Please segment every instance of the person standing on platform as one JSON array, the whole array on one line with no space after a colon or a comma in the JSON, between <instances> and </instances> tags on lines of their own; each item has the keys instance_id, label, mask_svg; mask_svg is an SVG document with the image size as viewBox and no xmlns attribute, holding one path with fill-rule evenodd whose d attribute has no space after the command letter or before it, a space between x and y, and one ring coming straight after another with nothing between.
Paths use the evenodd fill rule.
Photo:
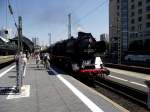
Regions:
<instances>
[{"instance_id":1,"label":"person standing on platform","mask_svg":"<svg viewBox=\"0 0 150 112\"><path fill-rule=\"evenodd\" d=\"M26 55L28 61L29 61L30 55L30 53L28 51Z\"/></svg>"},{"instance_id":2,"label":"person standing on platform","mask_svg":"<svg viewBox=\"0 0 150 112\"><path fill-rule=\"evenodd\" d=\"M51 68L50 67L50 61L49 63L50 59L49 54L47 53L45 53L44 58L44 67L47 69Z\"/></svg>"},{"instance_id":3,"label":"person standing on platform","mask_svg":"<svg viewBox=\"0 0 150 112\"><path fill-rule=\"evenodd\" d=\"M24 70L27 64L27 61L26 54L22 54L21 58L22 58L23 70Z\"/></svg>"},{"instance_id":4,"label":"person standing on platform","mask_svg":"<svg viewBox=\"0 0 150 112\"><path fill-rule=\"evenodd\" d=\"M39 68L40 62L40 54L39 52L36 56L36 62L37 68Z\"/></svg>"}]
</instances>

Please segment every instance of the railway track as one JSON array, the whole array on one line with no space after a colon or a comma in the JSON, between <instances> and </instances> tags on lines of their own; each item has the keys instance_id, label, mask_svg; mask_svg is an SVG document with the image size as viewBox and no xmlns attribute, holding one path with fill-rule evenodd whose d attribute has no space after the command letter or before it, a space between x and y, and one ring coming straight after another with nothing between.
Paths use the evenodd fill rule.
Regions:
<instances>
[{"instance_id":1,"label":"railway track","mask_svg":"<svg viewBox=\"0 0 150 112\"><path fill-rule=\"evenodd\" d=\"M95 84L99 86L101 86L112 91L116 93L124 96L125 97L126 97L135 102L146 108L147 108L147 95L148 97L147 93L144 92L130 87L126 86L116 82L114 82L104 78L100 78L97 80L95 80Z\"/></svg>"},{"instance_id":2,"label":"railway track","mask_svg":"<svg viewBox=\"0 0 150 112\"><path fill-rule=\"evenodd\" d=\"M94 83L95 86L95 84L101 86L110 90L116 93L126 97L127 98L133 101L146 108L147 108L147 100L148 94L145 92L141 91L137 89L135 89L131 87L129 87L125 85L112 81L104 77L102 78L98 78L93 82L93 81L92 79L92 83ZM72 76L84 83L86 84L87 82L88 87L89 85L88 81L89 82L88 80L86 83L83 76L83 80L81 76L80 78L79 75L72 74Z\"/></svg>"},{"instance_id":3,"label":"railway track","mask_svg":"<svg viewBox=\"0 0 150 112\"><path fill-rule=\"evenodd\" d=\"M8 56L0 56L0 69L12 63L13 61L14 63L15 58L14 60L14 55L10 55Z\"/></svg>"},{"instance_id":4,"label":"railway track","mask_svg":"<svg viewBox=\"0 0 150 112\"><path fill-rule=\"evenodd\" d=\"M147 108L147 93L145 93L139 90L123 85L116 82L111 81L107 79L104 78L106 77L95 79L97 80L91 80L87 79L84 77L79 77L79 75L73 74L71 74L72 76L81 82L85 84L91 88L95 90L101 94L102 94L107 97L113 101L117 103L121 106L132 112L149 112L149 110ZM60 69L62 70L61 67Z\"/></svg>"}]
</instances>

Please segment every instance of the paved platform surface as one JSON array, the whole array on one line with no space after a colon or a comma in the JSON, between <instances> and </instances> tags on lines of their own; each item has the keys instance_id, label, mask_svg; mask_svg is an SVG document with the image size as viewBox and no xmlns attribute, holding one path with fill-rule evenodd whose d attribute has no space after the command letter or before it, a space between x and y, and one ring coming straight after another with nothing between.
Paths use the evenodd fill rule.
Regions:
<instances>
[{"instance_id":1,"label":"paved platform surface","mask_svg":"<svg viewBox=\"0 0 150 112\"><path fill-rule=\"evenodd\" d=\"M119 69L111 68L107 68L110 70L110 74L107 78L110 80L117 82L130 87L140 90L144 92L148 92L148 88L146 84L144 83L147 79L148 80L150 81L150 74L147 74L135 72L129 71Z\"/></svg>"},{"instance_id":2,"label":"paved platform surface","mask_svg":"<svg viewBox=\"0 0 150 112\"><path fill-rule=\"evenodd\" d=\"M88 87L72 77L59 71L59 70L51 68L50 70L47 70L42 67L38 69L34 63L33 62L29 64L28 63L26 70L26 74L23 82L25 86L27 86L29 90L27 94L30 96L24 97L8 97L11 95L0 95L0 112L128 112L127 110L113 102L104 96ZM1 77L0 78L0 86L8 87L9 86L15 86L15 79L16 71L15 66L14 68L6 74Z\"/></svg>"},{"instance_id":3,"label":"paved platform surface","mask_svg":"<svg viewBox=\"0 0 150 112\"><path fill-rule=\"evenodd\" d=\"M150 80L150 74L141 73L130 71L118 69L112 68L107 68L112 72L117 73L129 76L138 78L146 80Z\"/></svg>"}]
</instances>

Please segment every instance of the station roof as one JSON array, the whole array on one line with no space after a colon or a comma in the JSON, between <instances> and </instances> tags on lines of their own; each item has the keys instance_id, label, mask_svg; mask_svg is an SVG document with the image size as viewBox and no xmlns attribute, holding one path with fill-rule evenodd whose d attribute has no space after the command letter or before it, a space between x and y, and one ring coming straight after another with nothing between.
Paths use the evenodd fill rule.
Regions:
<instances>
[{"instance_id":1,"label":"station roof","mask_svg":"<svg viewBox=\"0 0 150 112\"><path fill-rule=\"evenodd\" d=\"M34 47L34 43L29 39L27 37L23 36L22 38L23 46L27 48L27 50L32 51L33 51ZM17 41L18 39L18 37L14 37L16 38L11 39L11 41ZM17 42L16 43L17 45Z\"/></svg>"},{"instance_id":2,"label":"station roof","mask_svg":"<svg viewBox=\"0 0 150 112\"><path fill-rule=\"evenodd\" d=\"M9 41L1 36L0 37L0 41L4 43L7 42Z\"/></svg>"}]
</instances>

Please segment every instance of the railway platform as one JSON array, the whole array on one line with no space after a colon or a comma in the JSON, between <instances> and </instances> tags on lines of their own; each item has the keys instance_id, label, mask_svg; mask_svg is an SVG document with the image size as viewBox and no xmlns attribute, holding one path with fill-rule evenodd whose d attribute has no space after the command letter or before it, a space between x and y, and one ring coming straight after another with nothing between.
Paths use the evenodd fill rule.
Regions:
<instances>
[{"instance_id":1,"label":"railway platform","mask_svg":"<svg viewBox=\"0 0 150 112\"><path fill-rule=\"evenodd\" d=\"M110 70L110 74L107 78L110 80L114 81L127 86L140 90L147 93L148 92L148 88L146 84L144 83L146 80L150 80L150 74L136 72L124 70L113 68L107 68Z\"/></svg>"},{"instance_id":2,"label":"railway platform","mask_svg":"<svg viewBox=\"0 0 150 112\"><path fill-rule=\"evenodd\" d=\"M72 77L62 72L56 68L50 68L50 70L48 70L44 69L42 64L40 68L36 68L35 61L34 63L33 59L31 63L27 65L25 75L23 81L23 88L21 94L11 94L10 90L10 94L6 95L1 94L0 97L0 112L128 112L128 110L127 110L104 96L101 94L88 87ZM16 75L16 69L15 67L16 66L12 65L8 67L14 66L10 71L8 71L4 74L6 67L5 69L0 71L4 73L3 74L1 73L0 82L0 86L9 87L14 87L15 85L15 81L14 79Z\"/></svg>"},{"instance_id":3,"label":"railway platform","mask_svg":"<svg viewBox=\"0 0 150 112\"><path fill-rule=\"evenodd\" d=\"M130 71L124 70L113 68L107 68L113 73L117 73L129 76L142 79L145 80L150 80L150 74L142 73Z\"/></svg>"}]
</instances>

